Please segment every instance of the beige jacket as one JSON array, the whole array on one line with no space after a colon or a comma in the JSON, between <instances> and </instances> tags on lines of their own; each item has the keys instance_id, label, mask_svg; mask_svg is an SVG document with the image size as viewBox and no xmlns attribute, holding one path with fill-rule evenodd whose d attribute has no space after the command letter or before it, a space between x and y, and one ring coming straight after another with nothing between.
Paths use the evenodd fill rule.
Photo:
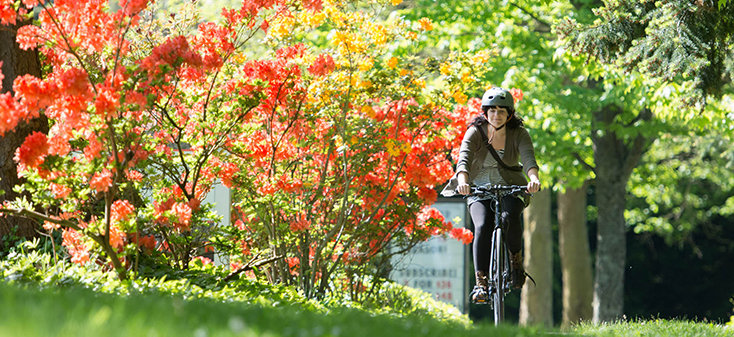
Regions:
<instances>
[{"instance_id":1,"label":"beige jacket","mask_svg":"<svg viewBox=\"0 0 734 337\"><path fill-rule=\"evenodd\" d=\"M508 128L506 132L505 151L502 159L505 164L510 167L518 165L522 159L523 171L526 173L504 169L501 165L498 168L502 177L508 184L515 185L526 185L528 182L526 176L529 170L534 167L538 168L534 152L534 148L531 137L525 128ZM469 182L473 181L483 165L486 156L490 155L486 145L483 143L481 135L475 126L470 126L465 134L460 149L459 158L454 175L441 193L444 196L449 197L455 195L455 190L458 185L457 174L461 172L467 172Z\"/></svg>"}]
</instances>

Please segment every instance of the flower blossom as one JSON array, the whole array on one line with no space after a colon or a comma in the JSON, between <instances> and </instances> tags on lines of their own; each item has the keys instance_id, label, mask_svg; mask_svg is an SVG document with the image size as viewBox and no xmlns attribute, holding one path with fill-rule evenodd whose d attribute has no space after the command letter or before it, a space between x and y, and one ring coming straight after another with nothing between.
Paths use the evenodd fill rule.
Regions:
<instances>
[{"instance_id":1,"label":"flower blossom","mask_svg":"<svg viewBox=\"0 0 734 337\"><path fill-rule=\"evenodd\" d=\"M96 135L92 134L88 139L88 144L83 151L85 159L90 162L95 158L98 158L103 148L103 144L99 141Z\"/></svg>"},{"instance_id":2,"label":"flower blossom","mask_svg":"<svg viewBox=\"0 0 734 337\"><path fill-rule=\"evenodd\" d=\"M466 103L468 98L464 93L459 92L455 92L452 96L457 103L462 105Z\"/></svg>"},{"instance_id":3,"label":"flower blossom","mask_svg":"<svg viewBox=\"0 0 734 337\"><path fill-rule=\"evenodd\" d=\"M300 259L297 257L288 257L285 259L292 271L298 268L300 264Z\"/></svg>"},{"instance_id":4,"label":"flower blossom","mask_svg":"<svg viewBox=\"0 0 734 337\"><path fill-rule=\"evenodd\" d=\"M237 172L238 173L239 169L236 164L232 163L233 162L228 162L221 165L221 170L219 176L221 180L223 185L229 188L232 188L232 180Z\"/></svg>"},{"instance_id":5,"label":"flower blossom","mask_svg":"<svg viewBox=\"0 0 734 337\"><path fill-rule=\"evenodd\" d=\"M295 221L291 222L289 227L291 231L296 232L308 230L311 224L305 217L301 215L296 218Z\"/></svg>"},{"instance_id":6,"label":"flower blossom","mask_svg":"<svg viewBox=\"0 0 734 337\"><path fill-rule=\"evenodd\" d=\"M111 217L113 221L125 221L130 219L131 215L133 215L135 211L135 207L127 200L116 200L111 207Z\"/></svg>"},{"instance_id":7,"label":"flower blossom","mask_svg":"<svg viewBox=\"0 0 734 337\"><path fill-rule=\"evenodd\" d=\"M80 232L73 229L68 228L63 230L62 237L63 238L62 245L66 247L68 252L71 256L71 262L74 263L81 264L85 263L89 261L89 250L86 246L81 240L84 235Z\"/></svg>"},{"instance_id":8,"label":"flower blossom","mask_svg":"<svg viewBox=\"0 0 734 337\"><path fill-rule=\"evenodd\" d=\"M231 260L230 261L230 269L231 271L235 271L238 270L244 266L245 265L241 262L233 259Z\"/></svg>"},{"instance_id":9,"label":"flower blossom","mask_svg":"<svg viewBox=\"0 0 734 337\"><path fill-rule=\"evenodd\" d=\"M469 229L463 228L453 228L450 232L450 236L458 240L463 244L469 244L473 242L473 234Z\"/></svg>"},{"instance_id":10,"label":"flower blossom","mask_svg":"<svg viewBox=\"0 0 734 337\"><path fill-rule=\"evenodd\" d=\"M48 152L49 148L48 140L46 134L35 131L27 137L21 146L15 152L14 160L19 163L18 168L18 172L22 172L28 168L36 168L43 163L45 157Z\"/></svg>"},{"instance_id":11,"label":"flower blossom","mask_svg":"<svg viewBox=\"0 0 734 337\"><path fill-rule=\"evenodd\" d=\"M192 262L197 261L201 261L202 263L202 265L212 265L213 263L214 262L210 259L206 257L202 256L198 256L196 257L195 257L191 260Z\"/></svg>"},{"instance_id":12,"label":"flower blossom","mask_svg":"<svg viewBox=\"0 0 734 337\"><path fill-rule=\"evenodd\" d=\"M438 195L438 194L435 189L426 187L421 187L418 191L418 196L422 201L423 199L425 204L430 205L436 202Z\"/></svg>"},{"instance_id":13,"label":"flower blossom","mask_svg":"<svg viewBox=\"0 0 734 337\"><path fill-rule=\"evenodd\" d=\"M514 99L516 103L522 100L524 96L524 94L521 89L515 88L513 88L509 90Z\"/></svg>"},{"instance_id":14,"label":"flower blossom","mask_svg":"<svg viewBox=\"0 0 734 337\"><path fill-rule=\"evenodd\" d=\"M188 230L190 225L190 221L192 216L192 210L190 206L186 203L179 202L179 203L174 204L171 210L177 217L177 223L173 225L180 230Z\"/></svg>"},{"instance_id":15,"label":"flower blossom","mask_svg":"<svg viewBox=\"0 0 734 337\"><path fill-rule=\"evenodd\" d=\"M320 54L316 59L312 65L308 69L309 73L313 74L315 76L322 76L327 74L334 70L335 66L335 63L331 55L327 54Z\"/></svg>"},{"instance_id":16,"label":"flower blossom","mask_svg":"<svg viewBox=\"0 0 734 337\"><path fill-rule=\"evenodd\" d=\"M50 105L59 97L58 81L52 78L46 79L41 79L31 75L23 75L14 80L13 88L22 105L27 109L31 118L38 116L39 110L47 108ZM23 27L33 26L29 25Z\"/></svg>"},{"instance_id":17,"label":"flower blossom","mask_svg":"<svg viewBox=\"0 0 734 337\"><path fill-rule=\"evenodd\" d=\"M159 66L164 65L169 65L175 68L185 63L193 67L198 67L204 64L203 63L201 56L191 49L190 45L185 37L180 35L168 39L167 41L153 49L150 56L147 57L143 62L143 67L155 73L159 70Z\"/></svg>"},{"instance_id":18,"label":"flower blossom","mask_svg":"<svg viewBox=\"0 0 734 337\"><path fill-rule=\"evenodd\" d=\"M391 57L387 62L387 66L391 69L395 69L397 67L398 63L398 59L395 57Z\"/></svg>"},{"instance_id":19,"label":"flower blossom","mask_svg":"<svg viewBox=\"0 0 734 337\"><path fill-rule=\"evenodd\" d=\"M42 227L46 230L50 232L56 230L60 229L61 227L59 224L50 222L51 221L44 221L44 223Z\"/></svg>"},{"instance_id":20,"label":"flower blossom","mask_svg":"<svg viewBox=\"0 0 734 337\"><path fill-rule=\"evenodd\" d=\"M423 18L418 21L418 22L420 25L422 30L426 31L430 31L433 30L433 23L430 18Z\"/></svg>"},{"instance_id":21,"label":"flower blossom","mask_svg":"<svg viewBox=\"0 0 734 337\"><path fill-rule=\"evenodd\" d=\"M430 208L425 208L417 214L417 225L426 229L428 229L431 235L438 235L443 234L451 230L452 226L450 223L446 222L444 216L437 209L433 207L428 207ZM438 222L438 226L434 225Z\"/></svg>"},{"instance_id":22,"label":"flower blossom","mask_svg":"<svg viewBox=\"0 0 734 337\"><path fill-rule=\"evenodd\" d=\"M121 0L119 5L123 10L124 14L130 16L138 14L146 8L148 4L148 0Z\"/></svg>"},{"instance_id":23,"label":"flower blossom","mask_svg":"<svg viewBox=\"0 0 734 337\"><path fill-rule=\"evenodd\" d=\"M150 250L154 250L156 245L156 240L153 235L143 236L136 232L128 233L128 241L137 245L140 247Z\"/></svg>"},{"instance_id":24,"label":"flower blossom","mask_svg":"<svg viewBox=\"0 0 734 337\"><path fill-rule=\"evenodd\" d=\"M112 184L112 173L108 169L104 169L100 172L96 172L90 180L90 187L99 192L107 192L109 188Z\"/></svg>"},{"instance_id":25,"label":"flower blossom","mask_svg":"<svg viewBox=\"0 0 734 337\"><path fill-rule=\"evenodd\" d=\"M135 182L141 182L143 178L143 174L138 171L134 170L130 170L126 171L126 176L128 180Z\"/></svg>"},{"instance_id":26,"label":"flower blossom","mask_svg":"<svg viewBox=\"0 0 734 337\"><path fill-rule=\"evenodd\" d=\"M5 132L9 131L15 128L20 120L20 114L16 113L18 107L17 103L9 91L8 93L0 94L0 136L3 136Z\"/></svg>"},{"instance_id":27,"label":"flower blossom","mask_svg":"<svg viewBox=\"0 0 734 337\"><path fill-rule=\"evenodd\" d=\"M322 0L303 0L302 2L304 7L312 11L321 11L323 8Z\"/></svg>"},{"instance_id":28,"label":"flower blossom","mask_svg":"<svg viewBox=\"0 0 734 337\"><path fill-rule=\"evenodd\" d=\"M123 249L126 239L126 235L122 229L115 225L110 225L110 245L114 248L119 252Z\"/></svg>"},{"instance_id":29,"label":"flower blossom","mask_svg":"<svg viewBox=\"0 0 734 337\"><path fill-rule=\"evenodd\" d=\"M67 186L54 183L51 183L50 186L55 198L58 199L63 199L67 197L72 191L70 187Z\"/></svg>"},{"instance_id":30,"label":"flower blossom","mask_svg":"<svg viewBox=\"0 0 734 337\"><path fill-rule=\"evenodd\" d=\"M65 95L74 96L87 96L90 92L91 87L88 75L85 70L78 68L70 68L58 76L59 91L64 93Z\"/></svg>"},{"instance_id":31,"label":"flower blossom","mask_svg":"<svg viewBox=\"0 0 734 337\"><path fill-rule=\"evenodd\" d=\"M120 107L120 93L113 88L109 86L103 86L99 88L99 93L95 101L95 106L97 114L105 117L110 116L114 117L116 113Z\"/></svg>"}]
</instances>

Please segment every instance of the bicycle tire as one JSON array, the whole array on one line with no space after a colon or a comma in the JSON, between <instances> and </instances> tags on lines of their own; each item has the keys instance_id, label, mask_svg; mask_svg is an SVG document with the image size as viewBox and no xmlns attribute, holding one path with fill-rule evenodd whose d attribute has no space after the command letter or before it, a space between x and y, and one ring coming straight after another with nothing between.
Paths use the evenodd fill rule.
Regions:
<instances>
[{"instance_id":1,"label":"bicycle tire","mask_svg":"<svg viewBox=\"0 0 734 337\"><path fill-rule=\"evenodd\" d=\"M493 267L491 271L492 275L493 288L492 295L493 313L495 325L498 325L505 321L505 305L504 301L505 293L505 280L506 268L507 266L505 262L506 257L506 253L502 236L502 228L496 228L493 233L492 250L492 263Z\"/></svg>"}]
</instances>

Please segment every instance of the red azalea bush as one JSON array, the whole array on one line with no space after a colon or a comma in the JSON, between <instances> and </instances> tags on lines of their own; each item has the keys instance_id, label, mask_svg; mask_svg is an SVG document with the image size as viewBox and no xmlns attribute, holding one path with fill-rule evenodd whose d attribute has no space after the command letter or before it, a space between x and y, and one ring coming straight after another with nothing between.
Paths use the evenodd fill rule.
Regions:
<instances>
[{"instance_id":1,"label":"red azalea bush","mask_svg":"<svg viewBox=\"0 0 734 337\"><path fill-rule=\"evenodd\" d=\"M435 189L453 174L449 154L458 146L469 118L479 110L475 99L467 105L453 105L468 87L477 85L475 76L488 55L451 54L443 59L417 59L419 35L427 31L425 22L413 28L404 22L381 22L376 15L318 1L244 1L240 8L222 10L222 23L179 20L171 24L141 12L149 5L146 1L122 1L118 12L110 12L105 1L25 2L19 11L12 10L13 2L0 1L0 21L11 22L35 5L41 7L38 25L24 26L17 34L23 48L38 48L52 71L43 79L27 76L15 79L14 95L0 95L0 134L11 130L21 121L44 114L52 124L48 134L34 132L17 151L18 173L28 179L23 188L33 193L32 203L16 202L2 211L40 218L51 231L61 226L65 246L75 262L110 263L123 279L138 254L152 255L173 266L184 269L213 242L230 256L233 268L248 268L260 257L268 257L269 267L260 269L271 281L299 285L309 297L323 294L351 275L382 276L388 257L434 235L450 235L467 244L471 233L455 229L429 206L438 198ZM216 181L233 189L235 227L220 230L211 225L217 220L202 201ZM314 46L297 38L330 30L326 45ZM247 46L271 47L274 53L248 60ZM444 76L441 91L425 83L436 76ZM160 32L190 32L163 36Z\"/></svg>"}]
</instances>

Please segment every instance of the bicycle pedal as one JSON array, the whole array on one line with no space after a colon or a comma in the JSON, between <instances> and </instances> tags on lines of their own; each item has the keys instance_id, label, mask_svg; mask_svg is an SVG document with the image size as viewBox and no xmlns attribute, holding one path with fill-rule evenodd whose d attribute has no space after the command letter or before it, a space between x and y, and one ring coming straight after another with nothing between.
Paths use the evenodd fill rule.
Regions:
<instances>
[{"instance_id":1,"label":"bicycle pedal","mask_svg":"<svg viewBox=\"0 0 734 337\"><path fill-rule=\"evenodd\" d=\"M475 300L471 301L475 304L480 305L485 305L490 304L490 303L489 299L481 299L479 300Z\"/></svg>"}]
</instances>

